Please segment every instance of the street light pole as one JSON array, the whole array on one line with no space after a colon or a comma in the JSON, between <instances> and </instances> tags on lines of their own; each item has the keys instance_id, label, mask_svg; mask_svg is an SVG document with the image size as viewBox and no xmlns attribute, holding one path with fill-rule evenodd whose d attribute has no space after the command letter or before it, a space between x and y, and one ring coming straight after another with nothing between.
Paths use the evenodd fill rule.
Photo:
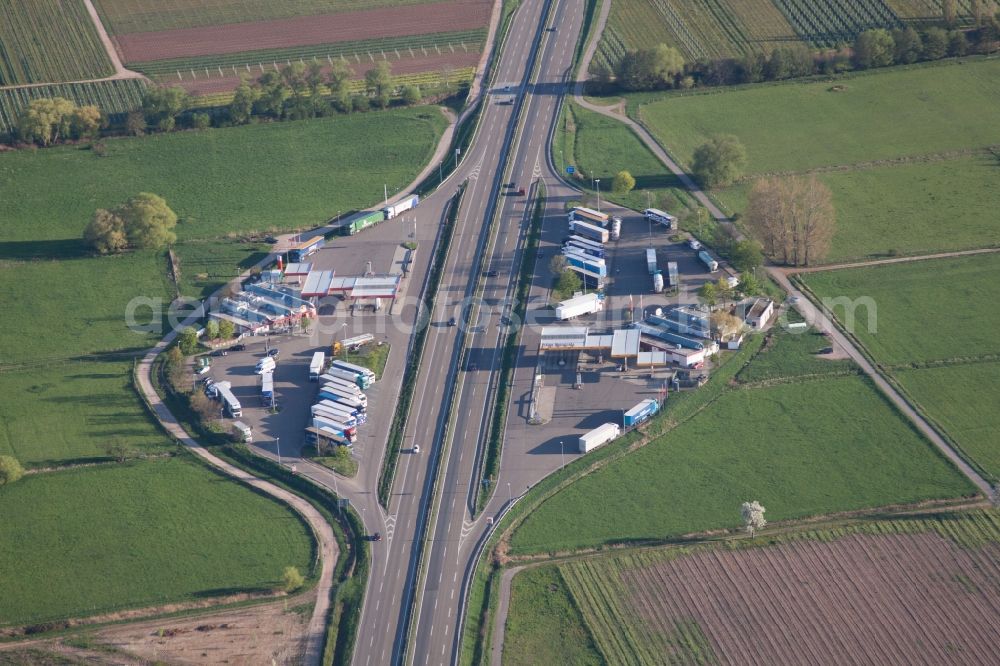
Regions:
<instances>
[{"instance_id":1,"label":"street light pole","mask_svg":"<svg viewBox=\"0 0 1000 666\"><path fill-rule=\"evenodd\" d=\"M564 443L561 439L560 441L561 459L561 468L565 466L564 456L565 452L564 451Z\"/></svg>"},{"instance_id":2,"label":"street light pole","mask_svg":"<svg viewBox=\"0 0 1000 666\"><path fill-rule=\"evenodd\" d=\"M599 187L600 183L600 179L595 179L597 198L597 208L599 213L600 211L601 206L600 203L600 191Z\"/></svg>"},{"instance_id":3,"label":"street light pole","mask_svg":"<svg viewBox=\"0 0 1000 666\"><path fill-rule=\"evenodd\" d=\"M281 464L280 443L280 437L276 437L276 444L278 463L280 467Z\"/></svg>"},{"instance_id":4,"label":"street light pole","mask_svg":"<svg viewBox=\"0 0 1000 666\"><path fill-rule=\"evenodd\" d=\"M509 503L512 503L512 494L510 482L508 482L507 485L508 485Z\"/></svg>"}]
</instances>

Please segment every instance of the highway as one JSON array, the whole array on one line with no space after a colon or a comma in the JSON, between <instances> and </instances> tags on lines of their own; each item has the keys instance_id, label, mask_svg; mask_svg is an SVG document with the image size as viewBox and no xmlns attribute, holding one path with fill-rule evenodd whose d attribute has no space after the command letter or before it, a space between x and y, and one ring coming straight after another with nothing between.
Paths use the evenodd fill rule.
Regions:
<instances>
[{"instance_id":1,"label":"highway","mask_svg":"<svg viewBox=\"0 0 1000 666\"><path fill-rule=\"evenodd\" d=\"M583 3L578 0L525 0L515 13L501 49L492 91L486 94L477 137L446 186L420 204L419 219L440 222L448 202L463 181L466 185L439 290L391 495L388 515L378 508L372 477L363 482L371 492L354 498L370 531L382 530L384 541L373 544L373 567L364 604L354 658L356 664L410 663L443 665L456 659L458 616L463 582L472 564L473 549L486 527L485 517L471 523L470 505L479 445L486 434L486 406L493 403L503 335L496 314L485 310L465 327L466 304L476 294L482 257L487 270L498 270L498 277L486 278L486 302L507 302L514 291L515 266L527 227L533 183L545 179L551 195L558 184L547 162L548 138L556 120L583 17ZM536 468L525 483L522 466L506 464L505 469L521 469L511 475L511 488L522 489L548 471ZM464 335L479 369L467 373L458 360ZM503 491L483 515L495 513L511 494ZM551 7L555 31L546 30L544 19ZM444 439L449 412L455 415L448 440ZM518 113L524 118L521 131L514 134ZM510 176L500 171L511 154ZM529 82L537 55L537 79ZM507 478L502 472L498 487L506 489ZM452 389L456 387L454 412L450 412ZM562 203L553 202L549 211L561 211ZM430 520L429 540L420 541ZM434 494L434 479L439 476L440 493ZM528 196L517 196L517 188L526 188ZM446 325L451 316L458 320L459 326ZM413 634L405 640L412 619ZM414 445L422 447L419 454L411 452ZM490 228L496 212L499 223Z\"/></svg>"}]
</instances>

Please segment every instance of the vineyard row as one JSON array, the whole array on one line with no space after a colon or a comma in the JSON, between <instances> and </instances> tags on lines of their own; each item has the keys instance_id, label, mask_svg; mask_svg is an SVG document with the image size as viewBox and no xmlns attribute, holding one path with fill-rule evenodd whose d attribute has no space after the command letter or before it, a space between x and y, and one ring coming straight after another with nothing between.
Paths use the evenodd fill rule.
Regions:
<instances>
[{"instance_id":1,"label":"vineyard row","mask_svg":"<svg viewBox=\"0 0 1000 666\"><path fill-rule=\"evenodd\" d=\"M61 84L0 90L0 134L7 133L12 129L21 110L33 100L41 98L62 97L73 101L79 105L96 105L115 122L130 111L140 108L146 85L144 81L139 79L126 79L85 83Z\"/></svg>"}]
</instances>

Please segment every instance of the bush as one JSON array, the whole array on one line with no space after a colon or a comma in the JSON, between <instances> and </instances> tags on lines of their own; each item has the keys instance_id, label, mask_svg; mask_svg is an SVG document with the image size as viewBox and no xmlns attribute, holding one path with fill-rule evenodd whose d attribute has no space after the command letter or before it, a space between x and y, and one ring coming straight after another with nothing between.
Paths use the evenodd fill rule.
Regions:
<instances>
[{"instance_id":1,"label":"bush","mask_svg":"<svg viewBox=\"0 0 1000 666\"><path fill-rule=\"evenodd\" d=\"M701 183L707 187L725 186L731 184L743 174L747 159L745 148L734 135L719 135L712 138L695 150L692 162L692 171Z\"/></svg>"},{"instance_id":2,"label":"bush","mask_svg":"<svg viewBox=\"0 0 1000 666\"><path fill-rule=\"evenodd\" d=\"M10 484L15 482L22 478L24 474L23 468L17 459L11 456L0 456L0 486Z\"/></svg>"},{"instance_id":3,"label":"bush","mask_svg":"<svg viewBox=\"0 0 1000 666\"><path fill-rule=\"evenodd\" d=\"M286 592L290 593L302 587L304 583L304 578L297 568L293 566L285 567L282 577L282 589Z\"/></svg>"}]
</instances>

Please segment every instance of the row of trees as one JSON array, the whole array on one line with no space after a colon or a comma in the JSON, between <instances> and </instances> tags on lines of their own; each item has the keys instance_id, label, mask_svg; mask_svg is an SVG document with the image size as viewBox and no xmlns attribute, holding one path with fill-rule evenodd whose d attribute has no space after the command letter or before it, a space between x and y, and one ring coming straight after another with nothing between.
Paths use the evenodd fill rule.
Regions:
<instances>
[{"instance_id":1,"label":"row of trees","mask_svg":"<svg viewBox=\"0 0 1000 666\"><path fill-rule=\"evenodd\" d=\"M775 261L789 265L802 266L822 260L829 250L836 226L831 190L813 175L800 177L768 177L757 180L751 190L745 215L745 221L752 234L763 243L764 252Z\"/></svg>"},{"instance_id":2,"label":"row of trees","mask_svg":"<svg viewBox=\"0 0 1000 666\"><path fill-rule=\"evenodd\" d=\"M126 202L112 209L98 209L85 229L82 237L87 247L103 255L118 253L131 248L161 248L176 242L176 236L173 231L178 218L162 197L154 194L143 192L131 198Z\"/></svg>"},{"instance_id":3,"label":"row of trees","mask_svg":"<svg viewBox=\"0 0 1000 666\"><path fill-rule=\"evenodd\" d=\"M47 146L69 140L87 139L96 136L102 127L106 126L106 120L97 106L89 105L80 106L69 100L60 97L33 99L19 114L15 124L15 138L23 142L43 146Z\"/></svg>"},{"instance_id":4,"label":"row of trees","mask_svg":"<svg viewBox=\"0 0 1000 666\"><path fill-rule=\"evenodd\" d=\"M612 69L601 63L595 64L595 79L602 88L609 89L616 87L629 91L728 85L782 80L818 74L832 74L846 71L962 56L972 52L995 53L1000 37L1000 15L983 17L975 30L965 31L931 27L918 31L911 27L892 30L874 29L861 32L852 44L845 44L839 48L814 51L800 43L776 48L770 54L754 53L737 58L701 59L687 63L675 48L662 44L653 48L627 52Z\"/></svg>"}]
</instances>

